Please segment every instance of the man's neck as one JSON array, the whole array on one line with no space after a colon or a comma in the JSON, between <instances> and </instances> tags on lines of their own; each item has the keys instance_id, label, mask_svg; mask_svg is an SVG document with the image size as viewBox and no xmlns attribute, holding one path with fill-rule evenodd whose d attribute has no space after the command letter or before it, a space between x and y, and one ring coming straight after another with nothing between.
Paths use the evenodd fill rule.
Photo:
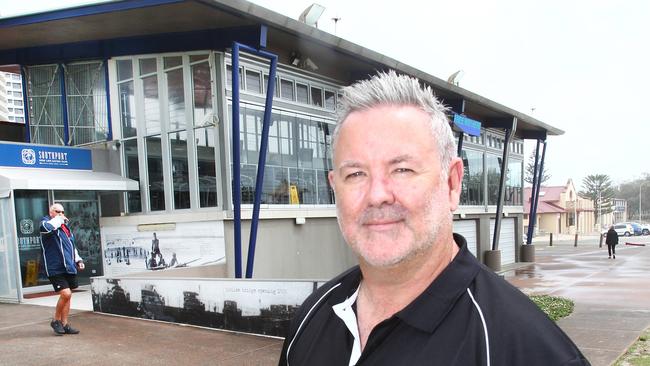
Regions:
<instances>
[{"instance_id":1,"label":"man's neck","mask_svg":"<svg viewBox=\"0 0 650 366\"><path fill-rule=\"evenodd\" d=\"M448 239L438 244L434 244L429 250L420 253L414 257L393 267L383 268L372 267L361 261L360 265L363 276L362 288L374 303L392 303L396 306L403 305L396 312L408 304L427 288L431 283L449 264L459 251L451 235Z\"/></svg>"},{"instance_id":2,"label":"man's neck","mask_svg":"<svg viewBox=\"0 0 650 366\"><path fill-rule=\"evenodd\" d=\"M440 242L435 244L428 250L418 254L412 258L393 267L385 268L373 267L362 261L360 265L363 276L357 301L358 322L360 333L362 350L365 345L370 332L377 324L393 315L404 308L416 298L433 282L455 257L459 250L450 234L449 237Z\"/></svg>"}]
</instances>

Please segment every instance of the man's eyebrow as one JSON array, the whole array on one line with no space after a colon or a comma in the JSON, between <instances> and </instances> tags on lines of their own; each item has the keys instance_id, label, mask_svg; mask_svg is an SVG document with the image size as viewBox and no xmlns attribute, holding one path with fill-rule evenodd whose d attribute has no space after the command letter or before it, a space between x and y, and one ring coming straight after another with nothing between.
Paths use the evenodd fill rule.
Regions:
<instances>
[{"instance_id":1,"label":"man's eyebrow","mask_svg":"<svg viewBox=\"0 0 650 366\"><path fill-rule=\"evenodd\" d=\"M412 156L408 154L403 154L405 155L400 155L396 157L391 159L389 162L390 165L393 165L409 161L413 160L413 158Z\"/></svg>"},{"instance_id":2,"label":"man's eyebrow","mask_svg":"<svg viewBox=\"0 0 650 366\"><path fill-rule=\"evenodd\" d=\"M348 161L344 161L339 164L338 169L351 168L359 168L363 165L360 162L351 160L346 160Z\"/></svg>"}]
</instances>

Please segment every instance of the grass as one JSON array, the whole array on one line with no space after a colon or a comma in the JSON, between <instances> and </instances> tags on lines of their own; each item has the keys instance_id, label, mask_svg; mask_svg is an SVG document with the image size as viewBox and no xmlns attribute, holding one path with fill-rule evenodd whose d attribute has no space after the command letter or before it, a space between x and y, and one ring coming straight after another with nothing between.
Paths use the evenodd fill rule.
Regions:
<instances>
[{"instance_id":1,"label":"grass","mask_svg":"<svg viewBox=\"0 0 650 366\"><path fill-rule=\"evenodd\" d=\"M556 321L571 314L574 308L574 303L570 300L564 298L546 295L533 295L529 298L543 311L554 321Z\"/></svg>"},{"instance_id":2,"label":"grass","mask_svg":"<svg viewBox=\"0 0 650 366\"><path fill-rule=\"evenodd\" d=\"M628 349L626 353L617 360L614 366L650 366L650 328L647 328L644 332L634 344Z\"/></svg>"}]
</instances>

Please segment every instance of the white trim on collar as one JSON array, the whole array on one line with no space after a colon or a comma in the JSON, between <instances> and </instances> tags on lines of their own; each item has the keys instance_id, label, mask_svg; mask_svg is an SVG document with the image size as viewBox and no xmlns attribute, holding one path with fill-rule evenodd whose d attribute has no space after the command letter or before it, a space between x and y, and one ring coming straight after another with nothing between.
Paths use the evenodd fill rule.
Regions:
<instances>
[{"instance_id":1,"label":"white trim on collar","mask_svg":"<svg viewBox=\"0 0 650 366\"><path fill-rule=\"evenodd\" d=\"M350 355L349 366L355 366L361 355L360 339L357 318L353 306L356 301L359 291L360 285L352 295L341 303L331 306L336 315L343 321L354 338L352 351Z\"/></svg>"}]
</instances>

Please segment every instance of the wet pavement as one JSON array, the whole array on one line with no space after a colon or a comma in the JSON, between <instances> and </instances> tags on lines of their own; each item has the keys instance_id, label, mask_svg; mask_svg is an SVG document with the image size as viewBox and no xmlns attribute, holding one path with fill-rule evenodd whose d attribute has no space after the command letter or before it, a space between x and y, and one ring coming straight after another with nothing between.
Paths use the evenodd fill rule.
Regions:
<instances>
[{"instance_id":1,"label":"wet pavement","mask_svg":"<svg viewBox=\"0 0 650 366\"><path fill-rule=\"evenodd\" d=\"M142 364L243 365L277 365L282 343L281 339L233 333L208 329L106 315L80 310L72 310L71 323L82 331L79 335L54 336L49 324L53 307L28 304L0 304L0 365L138 365ZM568 317L557 322L574 341L594 366L610 366L638 337L650 324L650 237L637 237L628 241L649 244L645 247L618 245L617 259L607 259L606 246L598 248L598 237L580 240L577 248L573 246L573 241L555 241L553 248L542 242L536 242L536 262L531 264L518 264L502 272L504 278L528 294L547 294L569 298L575 302L575 311ZM81 297L86 295L75 293L72 300L82 302Z\"/></svg>"},{"instance_id":2,"label":"wet pavement","mask_svg":"<svg viewBox=\"0 0 650 366\"><path fill-rule=\"evenodd\" d=\"M506 279L527 294L545 294L564 297L572 300L575 304L574 312L570 316L557 322L578 346L594 366L602 366L611 365L638 337L643 330L650 326L650 237L621 238L622 244L617 246L617 259L608 259L606 245L599 249L598 237L583 240L579 240L578 247L574 247L574 241L555 242L552 248L545 243L536 243L536 263L520 267L503 273ZM637 244L647 244L647 246L635 246L625 245L626 242Z\"/></svg>"}]
</instances>

